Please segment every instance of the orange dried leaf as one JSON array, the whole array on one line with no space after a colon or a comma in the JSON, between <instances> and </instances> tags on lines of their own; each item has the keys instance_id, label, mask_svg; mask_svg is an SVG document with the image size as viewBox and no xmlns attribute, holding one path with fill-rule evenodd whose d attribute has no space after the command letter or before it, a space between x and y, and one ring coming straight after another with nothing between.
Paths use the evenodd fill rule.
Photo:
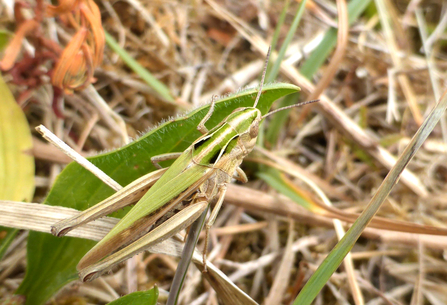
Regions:
<instances>
[{"instance_id":1,"label":"orange dried leaf","mask_svg":"<svg viewBox=\"0 0 447 305\"><path fill-rule=\"evenodd\" d=\"M56 67L52 79L53 85L62 89L68 94L72 93L74 89L78 89L83 86L89 83L92 78L93 71L91 51L85 43L88 32L84 27L78 31L64 50Z\"/></svg>"},{"instance_id":2,"label":"orange dried leaf","mask_svg":"<svg viewBox=\"0 0 447 305\"><path fill-rule=\"evenodd\" d=\"M100 12L97 6L92 0L87 0L79 4L82 15L86 18L90 25L91 32L93 37L89 37L89 44L93 51L93 66L96 67L102 62L103 50L104 52L105 38L104 31L102 25L101 19Z\"/></svg>"}]
</instances>

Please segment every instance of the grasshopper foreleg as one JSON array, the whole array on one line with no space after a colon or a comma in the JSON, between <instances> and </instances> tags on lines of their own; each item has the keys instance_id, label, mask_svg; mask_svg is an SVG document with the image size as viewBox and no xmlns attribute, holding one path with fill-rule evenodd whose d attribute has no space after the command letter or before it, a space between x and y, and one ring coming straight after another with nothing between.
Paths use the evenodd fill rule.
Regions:
<instances>
[{"instance_id":1,"label":"grasshopper foreleg","mask_svg":"<svg viewBox=\"0 0 447 305\"><path fill-rule=\"evenodd\" d=\"M170 160L178 158L183 153L179 152L175 152L177 153L168 153L155 156L151 157L151 161L154 166L158 169L162 169L162 166L158 163L160 162L168 160Z\"/></svg>"},{"instance_id":2,"label":"grasshopper foreleg","mask_svg":"<svg viewBox=\"0 0 447 305\"><path fill-rule=\"evenodd\" d=\"M205 125L205 124L211 116L214 111L215 101L216 97L217 96L213 95L210 107L208 112L205 116L200 122L197 127L197 128L202 134L206 134L209 132Z\"/></svg>"},{"instance_id":3,"label":"grasshopper foreleg","mask_svg":"<svg viewBox=\"0 0 447 305\"><path fill-rule=\"evenodd\" d=\"M210 229L214 223L217 217L217 215L221 207L225 197L225 195L227 188L226 184L221 184L218 186L219 190L217 195L218 199L205 226L205 233L206 231L205 242L203 252L203 258L204 272L207 272L206 263L206 255L208 247L208 244Z\"/></svg>"}]
</instances>

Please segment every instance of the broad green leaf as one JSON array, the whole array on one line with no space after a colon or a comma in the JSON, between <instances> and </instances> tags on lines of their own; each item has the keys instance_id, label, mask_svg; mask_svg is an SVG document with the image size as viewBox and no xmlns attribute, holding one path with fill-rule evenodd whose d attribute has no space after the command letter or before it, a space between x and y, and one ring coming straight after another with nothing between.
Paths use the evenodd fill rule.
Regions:
<instances>
[{"instance_id":1,"label":"broad green leaf","mask_svg":"<svg viewBox=\"0 0 447 305\"><path fill-rule=\"evenodd\" d=\"M140 291L129 294L118 299L112 302L108 303L108 305L156 305L157 303L159 292L157 286L152 289L147 291Z\"/></svg>"},{"instance_id":2,"label":"broad green leaf","mask_svg":"<svg viewBox=\"0 0 447 305\"><path fill-rule=\"evenodd\" d=\"M28 123L22 110L16 102L13 96L0 75L0 176L0 200L27 201L31 201L34 191L35 186L34 181L34 159L30 153L32 146L32 139ZM0 227L1 236L0 243L0 260L3 255L14 238L17 232L15 229ZM0 42L4 38L5 32L0 32Z\"/></svg>"},{"instance_id":3,"label":"broad green leaf","mask_svg":"<svg viewBox=\"0 0 447 305\"><path fill-rule=\"evenodd\" d=\"M201 135L196 129L198 124L208 111L209 105L197 109L186 116L164 123L128 145L114 151L96 156L88 159L123 186L155 169L150 160L152 156L170 152L180 152L187 148L191 143ZM17 292L27 296L27 304L42 304L63 286L77 277L75 266L84 254L93 246L93 242L69 237L57 238L47 234L30 232L28 247L28 269L24 280ZM99 202L114 192L92 174L77 164L72 162L63 171L57 179L45 202L50 205L59 205L83 210ZM216 125L235 109L240 107L253 105L257 89L243 91L225 98L216 103L214 113L206 125L209 129ZM298 91L300 89L293 85L278 83L264 86L258 106L262 113L266 113L274 101L281 97ZM122 211L118 216L124 216Z\"/></svg>"},{"instance_id":4,"label":"broad green leaf","mask_svg":"<svg viewBox=\"0 0 447 305\"><path fill-rule=\"evenodd\" d=\"M34 191L34 159L31 154L32 144L32 139L28 123L22 110L17 104L13 96L0 76L0 179L0 200L31 201Z\"/></svg>"}]
</instances>

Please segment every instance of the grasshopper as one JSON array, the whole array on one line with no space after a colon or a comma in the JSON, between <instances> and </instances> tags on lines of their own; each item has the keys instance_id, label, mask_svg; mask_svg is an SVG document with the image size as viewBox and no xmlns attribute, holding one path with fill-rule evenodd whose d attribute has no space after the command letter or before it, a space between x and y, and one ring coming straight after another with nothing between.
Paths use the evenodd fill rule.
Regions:
<instances>
[{"instance_id":1,"label":"grasshopper","mask_svg":"<svg viewBox=\"0 0 447 305\"><path fill-rule=\"evenodd\" d=\"M205 264L209 231L216 218L224 199L227 185L233 178L242 182L249 181L240 166L243 160L253 149L256 143L260 123L266 117L278 111L316 101L310 101L279 109L263 116L256 107L261 95L270 51L269 50L258 93L253 107L238 108L213 129L209 130L204 126L214 111L214 97L208 112L196 128L203 134L182 153L172 153L150 158L158 170L138 179L110 197L74 217L59 222L52 226L52 235L62 236L74 228L115 211L138 200L136 204L103 239L90 250L81 260L77 266L81 280L88 281L95 279L115 265L143 251L149 246L167 239L188 226L201 215L209 204L215 205L205 225L206 235L203 259ZM157 162L177 158L169 168L162 168Z\"/></svg>"}]
</instances>

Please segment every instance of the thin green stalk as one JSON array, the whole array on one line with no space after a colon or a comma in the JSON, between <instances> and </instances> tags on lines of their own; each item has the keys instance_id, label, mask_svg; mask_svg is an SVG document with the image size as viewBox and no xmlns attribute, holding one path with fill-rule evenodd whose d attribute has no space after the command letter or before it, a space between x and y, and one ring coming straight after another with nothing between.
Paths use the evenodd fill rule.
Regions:
<instances>
[{"instance_id":1,"label":"thin green stalk","mask_svg":"<svg viewBox=\"0 0 447 305\"><path fill-rule=\"evenodd\" d=\"M274 81L277 77L282 62L286 51L297 29L305 9L305 5L308 0L303 0L300 4L297 9L294 19L285 39L281 47L276 60L272 67L268 72L266 79L267 83ZM283 111L283 112L274 117L270 123L270 127L267 131L265 138L271 143L275 143L280 130L281 130L284 125L283 121L284 122L288 115L290 111ZM299 95L293 94L293 97L290 97L281 101L280 106L281 107L292 105L296 100Z\"/></svg>"},{"instance_id":2,"label":"thin green stalk","mask_svg":"<svg viewBox=\"0 0 447 305\"><path fill-rule=\"evenodd\" d=\"M290 3L290 0L286 0L282 11L277 23L276 27L271 43L271 49L274 50L276 49L276 46L279 39L279 35L282 27L284 23ZM258 136L258 140L257 143L262 146L265 140L265 133L264 123L262 123ZM272 69L273 65L270 61L268 65L267 71L269 71ZM273 81L276 77L276 76L271 80L270 81L267 77L267 83Z\"/></svg>"},{"instance_id":3,"label":"thin green stalk","mask_svg":"<svg viewBox=\"0 0 447 305\"><path fill-rule=\"evenodd\" d=\"M300 69L300 73L307 78L311 79L332 52L336 45L337 41L337 34L338 30L334 28L330 28L326 33L323 39L319 45L312 53ZM359 16L365 11L369 4L370 4L371 0L351 0L348 5L348 20L349 26L356 21Z\"/></svg>"},{"instance_id":4,"label":"thin green stalk","mask_svg":"<svg viewBox=\"0 0 447 305\"><path fill-rule=\"evenodd\" d=\"M331 28L326 33L323 39L317 48L312 53L306 61L305 61L300 69L300 73L307 78L311 79L332 52L336 45L337 39L337 29ZM267 132L266 137L267 141L272 144L276 143L279 133L283 128L290 111L286 110L276 116L271 120L270 127ZM351 0L348 5L348 21L350 25L364 12L372 0ZM288 106L295 103L299 98L299 92L288 96L280 103L279 107Z\"/></svg>"},{"instance_id":5,"label":"thin green stalk","mask_svg":"<svg viewBox=\"0 0 447 305\"><path fill-rule=\"evenodd\" d=\"M279 37L280 31L284 23L287 12L288 9L290 4L290 0L286 0L284 4L284 6L275 29L272 39L270 46L271 45L272 50L275 50ZM269 67L268 71L270 69L270 65Z\"/></svg>"},{"instance_id":6,"label":"thin green stalk","mask_svg":"<svg viewBox=\"0 0 447 305\"><path fill-rule=\"evenodd\" d=\"M275 80L279 72L280 66L284 57L286 51L297 29L300 22L305 9L305 5L308 0L303 0L298 7L293 21L278 54L278 56L272 68L269 72L266 77L266 81L267 83L271 82Z\"/></svg>"},{"instance_id":7,"label":"thin green stalk","mask_svg":"<svg viewBox=\"0 0 447 305\"><path fill-rule=\"evenodd\" d=\"M209 209L209 206L196 221L192 224L184 247L181 258L176 271L174 277L171 287L166 305L176 305L178 301L179 296L188 268L190 264L191 260L193 254L202 229L205 222L205 218Z\"/></svg>"},{"instance_id":8,"label":"thin green stalk","mask_svg":"<svg viewBox=\"0 0 447 305\"><path fill-rule=\"evenodd\" d=\"M153 76L148 70L143 67L134 59L122 48L119 45L109 33L105 32L106 41L109 47L122 58L123 61L137 74L163 99L168 102L177 106L178 106L171 94L169 88Z\"/></svg>"}]
</instances>

